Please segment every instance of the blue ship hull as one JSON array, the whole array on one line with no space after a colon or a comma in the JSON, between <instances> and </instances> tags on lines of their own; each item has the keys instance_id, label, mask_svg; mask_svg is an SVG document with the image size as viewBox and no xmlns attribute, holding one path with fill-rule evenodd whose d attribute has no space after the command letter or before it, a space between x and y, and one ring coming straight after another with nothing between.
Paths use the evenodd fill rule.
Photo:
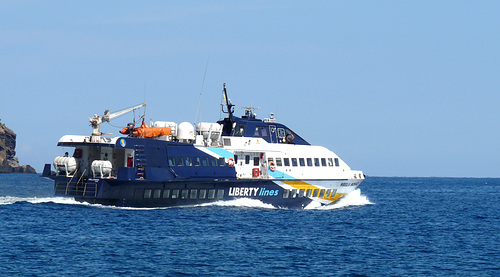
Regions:
<instances>
[{"instance_id":1,"label":"blue ship hull","mask_svg":"<svg viewBox=\"0 0 500 277\"><path fill-rule=\"evenodd\" d=\"M298 195L292 195L271 180L206 180L158 181L136 180L92 179L72 180L68 177L59 176L55 180L55 196L73 196L77 201L107 205L129 207L161 207L188 206L204 204L220 201L227 201L245 198L258 200L263 203L282 208L303 208L312 202L312 199Z\"/></svg>"}]
</instances>

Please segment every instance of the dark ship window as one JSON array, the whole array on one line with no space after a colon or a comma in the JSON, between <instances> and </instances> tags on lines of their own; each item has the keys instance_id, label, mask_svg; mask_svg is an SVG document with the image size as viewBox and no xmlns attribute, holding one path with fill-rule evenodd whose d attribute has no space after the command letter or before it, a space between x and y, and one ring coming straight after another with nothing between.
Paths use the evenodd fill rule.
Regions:
<instances>
[{"instance_id":1,"label":"dark ship window","mask_svg":"<svg viewBox=\"0 0 500 277\"><path fill-rule=\"evenodd\" d=\"M151 198L151 189L145 189L144 192L144 198Z\"/></svg>"},{"instance_id":2,"label":"dark ship window","mask_svg":"<svg viewBox=\"0 0 500 277\"><path fill-rule=\"evenodd\" d=\"M289 158L284 158L284 165L286 166L290 166L290 163Z\"/></svg>"},{"instance_id":3,"label":"dark ship window","mask_svg":"<svg viewBox=\"0 0 500 277\"><path fill-rule=\"evenodd\" d=\"M238 125L235 131L234 136L244 136L245 132L245 129L246 125L240 125L242 124Z\"/></svg>"}]
</instances>

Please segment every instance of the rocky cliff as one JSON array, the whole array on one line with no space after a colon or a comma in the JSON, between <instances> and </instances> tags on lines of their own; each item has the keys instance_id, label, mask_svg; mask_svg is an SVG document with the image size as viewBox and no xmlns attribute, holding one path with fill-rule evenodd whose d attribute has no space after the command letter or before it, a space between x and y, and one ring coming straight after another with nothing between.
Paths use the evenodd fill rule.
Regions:
<instances>
[{"instance_id":1,"label":"rocky cliff","mask_svg":"<svg viewBox=\"0 0 500 277\"><path fill-rule=\"evenodd\" d=\"M35 169L29 165L20 166L19 161L17 157L15 157L16 138L16 134L4 124L0 123L0 173L36 173Z\"/></svg>"}]
</instances>

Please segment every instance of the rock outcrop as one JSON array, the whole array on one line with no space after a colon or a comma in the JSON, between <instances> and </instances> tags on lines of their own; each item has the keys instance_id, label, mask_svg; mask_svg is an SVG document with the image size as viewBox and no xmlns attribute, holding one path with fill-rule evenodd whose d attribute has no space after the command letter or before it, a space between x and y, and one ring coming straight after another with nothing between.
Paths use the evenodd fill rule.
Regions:
<instances>
[{"instance_id":1,"label":"rock outcrop","mask_svg":"<svg viewBox=\"0 0 500 277\"><path fill-rule=\"evenodd\" d=\"M19 161L17 157L15 157L16 138L16 134L4 124L0 123L0 173L36 173L35 169L29 165L20 166Z\"/></svg>"}]
</instances>

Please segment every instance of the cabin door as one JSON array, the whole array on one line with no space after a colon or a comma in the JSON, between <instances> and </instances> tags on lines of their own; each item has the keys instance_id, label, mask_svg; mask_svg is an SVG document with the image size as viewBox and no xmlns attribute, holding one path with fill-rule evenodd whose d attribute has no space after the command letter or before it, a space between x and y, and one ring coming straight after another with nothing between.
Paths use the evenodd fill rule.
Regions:
<instances>
[{"instance_id":1,"label":"cabin door","mask_svg":"<svg viewBox=\"0 0 500 277\"><path fill-rule=\"evenodd\" d=\"M261 159L261 153L251 152L234 152L238 157L236 164L237 178L259 178L262 176Z\"/></svg>"},{"instance_id":2,"label":"cabin door","mask_svg":"<svg viewBox=\"0 0 500 277\"><path fill-rule=\"evenodd\" d=\"M277 141L277 137L276 126L274 125L269 125L269 130L271 143L276 143Z\"/></svg>"}]
</instances>

